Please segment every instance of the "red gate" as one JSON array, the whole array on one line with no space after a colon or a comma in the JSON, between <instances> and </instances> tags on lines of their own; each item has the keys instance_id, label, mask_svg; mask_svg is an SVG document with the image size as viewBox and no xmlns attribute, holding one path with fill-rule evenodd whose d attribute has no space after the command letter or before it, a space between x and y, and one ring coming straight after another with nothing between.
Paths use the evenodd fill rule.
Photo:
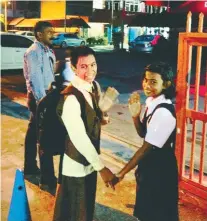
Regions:
<instances>
[{"instance_id":1,"label":"red gate","mask_svg":"<svg viewBox=\"0 0 207 221\"><path fill-rule=\"evenodd\" d=\"M177 93L176 101L177 123L177 129L176 152L178 163L180 179L180 200L189 202L207 211L207 130L207 57L207 33L203 33L203 25L204 15L201 13L199 17L198 32L191 32L191 13L188 13L186 33L179 33L178 62L176 87Z\"/></svg>"}]
</instances>

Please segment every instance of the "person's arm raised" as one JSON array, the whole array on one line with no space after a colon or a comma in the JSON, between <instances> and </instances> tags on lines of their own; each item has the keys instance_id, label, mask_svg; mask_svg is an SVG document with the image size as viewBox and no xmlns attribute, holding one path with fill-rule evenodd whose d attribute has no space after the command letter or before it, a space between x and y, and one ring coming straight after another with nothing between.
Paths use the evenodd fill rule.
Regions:
<instances>
[{"instance_id":1,"label":"person's arm raised","mask_svg":"<svg viewBox=\"0 0 207 221\"><path fill-rule=\"evenodd\" d=\"M142 123L140 120L141 106L140 100L140 96L137 92L133 92L135 93L132 93L128 101L129 110L131 114L136 130L139 136L143 138L144 136L144 131Z\"/></svg>"}]
</instances>

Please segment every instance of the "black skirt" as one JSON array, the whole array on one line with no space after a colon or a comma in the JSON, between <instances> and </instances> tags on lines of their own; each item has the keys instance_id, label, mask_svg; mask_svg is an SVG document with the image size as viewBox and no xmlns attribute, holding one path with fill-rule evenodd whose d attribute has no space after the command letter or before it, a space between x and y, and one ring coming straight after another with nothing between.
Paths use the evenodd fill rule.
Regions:
<instances>
[{"instance_id":1,"label":"black skirt","mask_svg":"<svg viewBox=\"0 0 207 221\"><path fill-rule=\"evenodd\" d=\"M68 177L63 175L62 179L62 183L56 199L54 214L53 221L92 221L93 219L95 204L96 189L97 181L97 172L93 172L93 173L85 177Z\"/></svg>"},{"instance_id":2,"label":"black skirt","mask_svg":"<svg viewBox=\"0 0 207 221\"><path fill-rule=\"evenodd\" d=\"M178 221L178 175L177 164L175 156L172 150L168 149L160 149L156 148L151 151L148 155L144 157L142 161L139 163L138 168L135 173L137 183L136 204L135 202L134 216L143 221Z\"/></svg>"}]
</instances>

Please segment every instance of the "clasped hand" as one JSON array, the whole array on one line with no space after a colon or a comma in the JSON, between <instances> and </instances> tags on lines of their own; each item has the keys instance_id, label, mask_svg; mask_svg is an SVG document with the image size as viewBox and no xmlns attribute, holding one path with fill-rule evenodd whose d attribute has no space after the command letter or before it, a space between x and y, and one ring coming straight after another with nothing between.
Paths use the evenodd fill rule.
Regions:
<instances>
[{"instance_id":1,"label":"clasped hand","mask_svg":"<svg viewBox=\"0 0 207 221\"><path fill-rule=\"evenodd\" d=\"M100 171L100 174L107 188L108 187L110 186L114 191L115 189L115 185L123 179L123 177L119 176L119 174L116 175L112 173L109 169L105 167L105 168Z\"/></svg>"}]
</instances>

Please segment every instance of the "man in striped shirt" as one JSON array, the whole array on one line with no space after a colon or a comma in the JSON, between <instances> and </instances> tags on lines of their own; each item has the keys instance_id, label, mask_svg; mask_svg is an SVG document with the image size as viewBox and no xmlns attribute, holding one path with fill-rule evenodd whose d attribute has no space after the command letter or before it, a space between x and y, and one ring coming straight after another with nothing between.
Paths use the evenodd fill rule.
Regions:
<instances>
[{"instance_id":1,"label":"man in striped shirt","mask_svg":"<svg viewBox=\"0 0 207 221\"><path fill-rule=\"evenodd\" d=\"M53 36L54 31L52 25L48 22L40 21L36 23L34 28L34 32L36 40L26 52L24 56L24 66L23 70L27 88L27 104L30 111L30 118L25 140L25 147L24 170L24 175L38 175L40 171L37 165L36 157L37 153L37 142L36 119L36 110L38 103L46 94L49 86L54 80L54 65L56 60L55 56L53 52L49 47L51 44L51 40ZM51 181L55 180L54 175L51 177ZM42 162L40 159L40 164Z\"/></svg>"}]
</instances>

